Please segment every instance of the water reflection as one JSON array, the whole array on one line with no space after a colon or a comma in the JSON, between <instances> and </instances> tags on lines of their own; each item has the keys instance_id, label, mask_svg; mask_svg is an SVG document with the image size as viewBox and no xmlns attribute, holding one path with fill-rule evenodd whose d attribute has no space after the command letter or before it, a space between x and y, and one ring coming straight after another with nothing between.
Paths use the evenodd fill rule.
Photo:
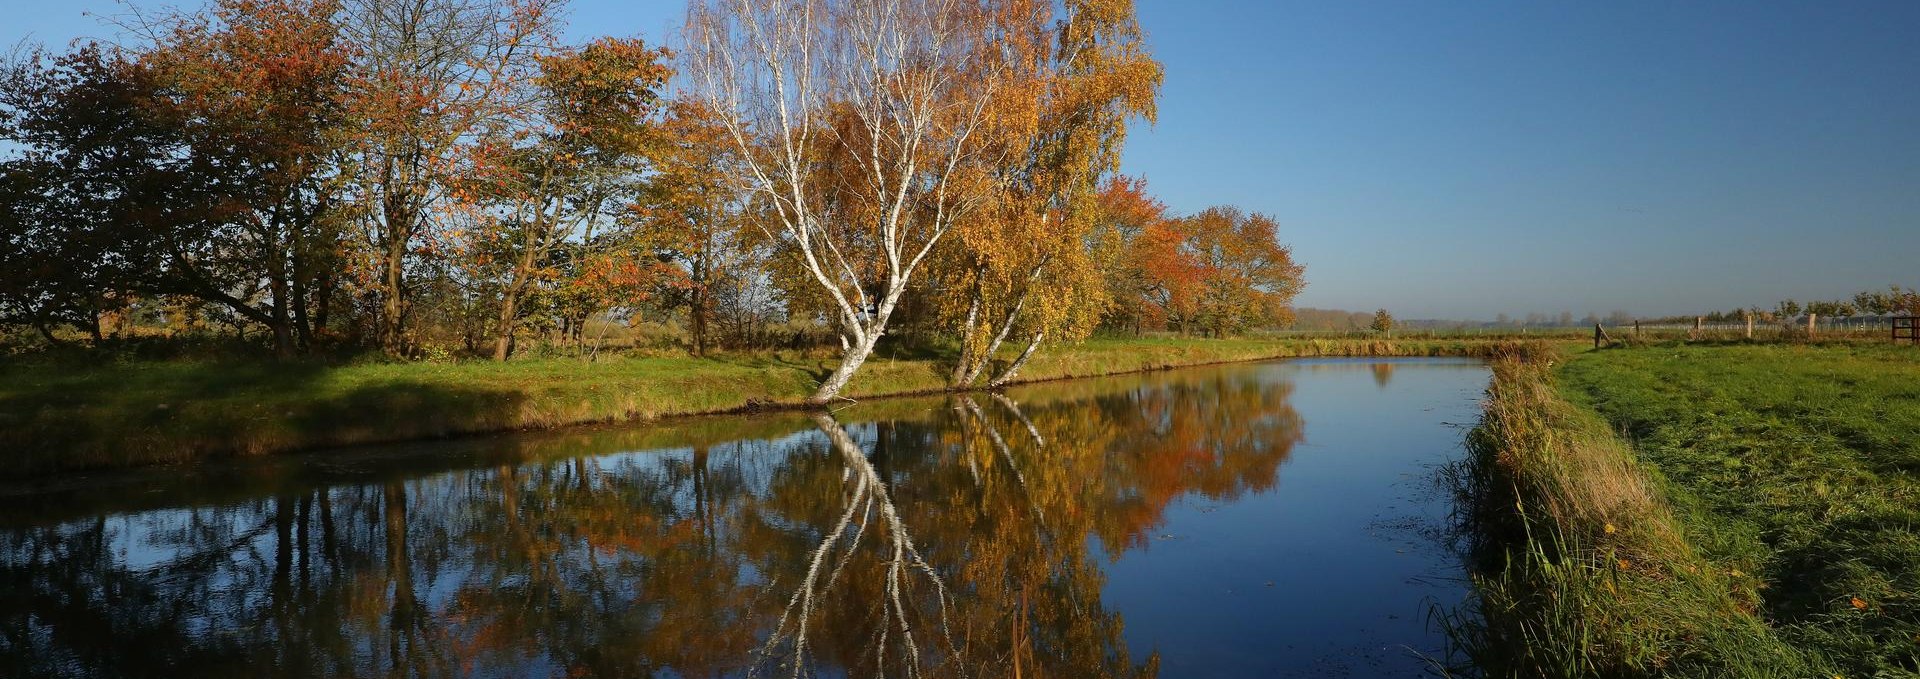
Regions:
<instances>
[{"instance_id":1,"label":"water reflection","mask_svg":"<svg viewBox=\"0 0 1920 679\"><path fill-rule=\"evenodd\" d=\"M1219 502L1270 488L1303 429L1289 399L1292 383L1245 370L1209 370L1051 385L1004 395L876 402L847 413L698 421L668 430L610 430L470 442L465 453L316 466L312 461L139 482L126 491L8 500L0 553L0 676L814 676L1153 676L1159 657L1128 650L1121 617L1102 603L1103 565L1149 540L1175 500L1195 496Z\"/></svg>"},{"instance_id":2,"label":"water reflection","mask_svg":"<svg viewBox=\"0 0 1920 679\"><path fill-rule=\"evenodd\" d=\"M1369 368L1373 376L1374 381L1379 388L1384 389L1390 385L1396 365L1391 362L1378 362L1370 365Z\"/></svg>"}]
</instances>

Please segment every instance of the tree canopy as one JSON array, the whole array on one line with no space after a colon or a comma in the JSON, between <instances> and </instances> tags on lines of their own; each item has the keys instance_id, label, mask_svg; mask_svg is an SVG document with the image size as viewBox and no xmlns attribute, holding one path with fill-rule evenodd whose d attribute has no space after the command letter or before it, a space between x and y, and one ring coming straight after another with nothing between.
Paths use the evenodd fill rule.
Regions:
<instances>
[{"instance_id":1,"label":"tree canopy","mask_svg":"<svg viewBox=\"0 0 1920 679\"><path fill-rule=\"evenodd\" d=\"M1224 205L1178 215L1117 169L1130 127L1155 120L1162 74L1130 0L692 0L683 50L675 54L631 36L563 42L561 0L213 0L205 11L163 10L134 16L125 42L23 52L0 67L0 326L58 341L223 334L282 356L377 351L399 358L456 355L510 359L525 338L582 345L586 328L672 327L685 348L790 346L839 350L842 359L814 396L830 400L884 340L953 350L955 387L1005 383L1047 342L1075 342L1096 332L1224 335L1286 325L1303 279L1272 218Z\"/></svg>"}]
</instances>

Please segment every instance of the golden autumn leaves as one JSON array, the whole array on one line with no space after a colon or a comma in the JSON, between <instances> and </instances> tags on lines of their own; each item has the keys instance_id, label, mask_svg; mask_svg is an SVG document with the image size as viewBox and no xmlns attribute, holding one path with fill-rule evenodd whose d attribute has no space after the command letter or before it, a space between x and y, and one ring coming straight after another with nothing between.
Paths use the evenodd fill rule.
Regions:
<instances>
[{"instance_id":1,"label":"golden autumn leaves","mask_svg":"<svg viewBox=\"0 0 1920 679\"><path fill-rule=\"evenodd\" d=\"M1284 322L1300 277L1268 218L1223 208L1175 219L1117 170L1130 125L1155 119L1162 75L1129 0L695 0L678 54L637 39L605 37L570 46L561 39L562 0L215 0L209 13L148 16L142 43L95 51L98 69L56 64L17 68L19 99L49 111L45 130L6 130L7 137L42 139L41 160L7 172L83 189L29 201L50 235L14 269L40 271L77 258L131 263L19 294L23 301L40 318L88 319L110 300L193 300L220 308L243 330L266 327L281 355L367 347L406 357L433 343L505 360L528 329L576 342L590 318L607 328L649 317L680 320L696 354L724 333L733 345L763 343L769 323L844 347L841 364L824 379L813 400L831 400L890 331L957 348L953 387L1003 385L1047 342L1075 342L1097 329L1225 334ZM113 171L54 167L61 152L103 144L70 132L122 113L90 104L82 87L61 79L103 81L149 103L140 128L110 139ZM105 244L84 253L62 243ZM50 194L34 183L16 193Z\"/></svg>"}]
</instances>

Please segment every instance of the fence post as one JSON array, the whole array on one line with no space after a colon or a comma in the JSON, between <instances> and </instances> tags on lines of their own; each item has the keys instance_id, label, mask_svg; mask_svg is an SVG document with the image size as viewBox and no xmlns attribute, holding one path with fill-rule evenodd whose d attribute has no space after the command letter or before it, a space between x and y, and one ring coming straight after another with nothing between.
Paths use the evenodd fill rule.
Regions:
<instances>
[{"instance_id":1,"label":"fence post","mask_svg":"<svg viewBox=\"0 0 1920 679\"><path fill-rule=\"evenodd\" d=\"M1751 340L1753 336L1754 318L1754 314L1750 311L1743 311L1742 315L1745 322L1745 338Z\"/></svg>"},{"instance_id":2,"label":"fence post","mask_svg":"<svg viewBox=\"0 0 1920 679\"><path fill-rule=\"evenodd\" d=\"M1816 324L1817 314L1809 311L1807 318L1807 332L1810 339L1814 337L1816 330Z\"/></svg>"},{"instance_id":3,"label":"fence post","mask_svg":"<svg viewBox=\"0 0 1920 679\"><path fill-rule=\"evenodd\" d=\"M1633 333L1636 338L1640 336L1640 321L1636 319L1634 323Z\"/></svg>"}]
</instances>

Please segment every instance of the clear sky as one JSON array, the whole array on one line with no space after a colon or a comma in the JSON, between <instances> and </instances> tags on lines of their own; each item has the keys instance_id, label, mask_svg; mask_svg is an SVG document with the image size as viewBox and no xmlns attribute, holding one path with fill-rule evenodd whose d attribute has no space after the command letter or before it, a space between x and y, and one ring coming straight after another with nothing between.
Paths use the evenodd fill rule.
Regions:
<instances>
[{"instance_id":1,"label":"clear sky","mask_svg":"<svg viewBox=\"0 0 1920 679\"><path fill-rule=\"evenodd\" d=\"M1892 283L1920 287L1920 2L1640 2L1364 0L1305 3L1141 0L1142 21L1167 72L1159 123L1132 136L1124 164L1178 212L1228 203L1275 216L1309 275L1301 306L1392 310L1401 317L1491 318L1495 313L1629 311L1652 315L1843 295ZM81 11L114 12L104 0L0 0L7 18L0 39L61 43L75 36L113 36ZM572 35L624 34L665 40L684 10L679 0L575 0Z\"/></svg>"}]
</instances>

